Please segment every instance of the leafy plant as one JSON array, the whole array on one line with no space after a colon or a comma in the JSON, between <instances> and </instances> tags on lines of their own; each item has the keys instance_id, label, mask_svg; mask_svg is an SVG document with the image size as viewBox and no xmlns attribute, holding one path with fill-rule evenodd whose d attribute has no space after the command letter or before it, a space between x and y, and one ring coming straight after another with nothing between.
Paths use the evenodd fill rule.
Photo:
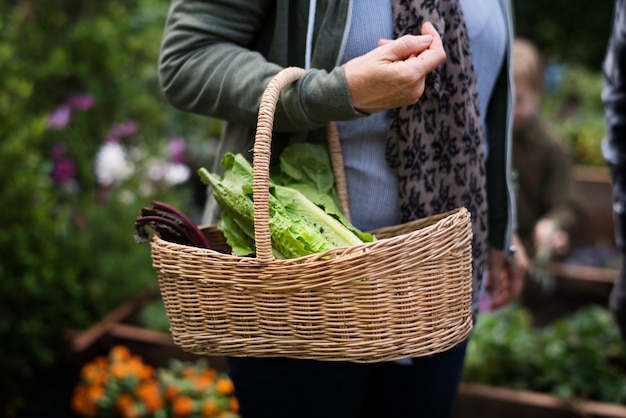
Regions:
<instances>
[{"instance_id":1,"label":"leafy plant","mask_svg":"<svg viewBox=\"0 0 626 418\"><path fill-rule=\"evenodd\" d=\"M468 355L463 377L464 381L549 393L565 399L581 398L605 402L626 403L626 371L624 367L626 358L626 346L621 339L611 314L607 309L597 306L590 306L541 329L532 328L530 312L515 305L497 312L481 314L468 347Z\"/></svg>"},{"instance_id":2,"label":"leafy plant","mask_svg":"<svg viewBox=\"0 0 626 418\"><path fill-rule=\"evenodd\" d=\"M562 135L575 162L579 164L595 166L604 166L605 162L601 152L601 142L606 132L606 123L601 95L603 79L600 70L590 70L581 65L570 63L566 65L558 65L560 76L553 89L545 95L542 105L543 115L553 124Z\"/></svg>"},{"instance_id":3,"label":"leafy plant","mask_svg":"<svg viewBox=\"0 0 626 418\"><path fill-rule=\"evenodd\" d=\"M139 313L139 323L149 329L166 333L170 333L170 324L165 306L161 298L157 298L150 301L143 306Z\"/></svg>"},{"instance_id":4,"label":"leafy plant","mask_svg":"<svg viewBox=\"0 0 626 418\"><path fill-rule=\"evenodd\" d=\"M515 1L513 3L516 35L531 39L552 59L564 62L574 62L585 65L587 68L598 69L605 53L609 34L614 2L597 2L593 7L589 7L589 3L582 0L555 0L548 2L538 0ZM574 36L577 42L570 42Z\"/></svg>"},{"instance_id":5,"label":"leafy plant","mask_svg":"<svg viewBox=\"0 0 626 418\"><path fill-rule=\"evenodd\" d=\"M145 363L141 357L133 354L124 346L119 345L112 348L107 356L100 356L83 366L80 375L80 380L75 388L71 402L73 411L84 417L120 417L153 418L180 417L197 418L237 418L238 403L234 393L234 385L226 373L219 373L203 360L199 360L194 363L172 360L169 367L156 369Z\"/></svg>"},{"instance_id":6,"label":"leafy plant","mask_svg":"<svg viewBox=\"0 0 626 418\"><path fill-rule=\"evenodd\" d=\"M156 57L168 4L160 0L106 1L61 0L53 3L24 0L0 3L0 116L0 165L4 171L0 183L0 216L6 221L0 232L0 340L0 368L4 373L0 389L0 415L13 417L26 407L47 409L48 405L28 400L35 395L29 386L35 377L61 364L64 357L64 330L85 328L122 301L155 282L148 247L137 245L133 239L133 222L140 207L155 198L177 205L193 216L196 210L189 181L173 184L157 173L163 162L174 163L170 145L185 143L185 164L191 172L212 158L212 138L216 137L220 124L174 111L160 95L157 78ZM99 156L110 154L117 151L117 170L108 180L101 176Z\"/></svg>"}]
</instances>

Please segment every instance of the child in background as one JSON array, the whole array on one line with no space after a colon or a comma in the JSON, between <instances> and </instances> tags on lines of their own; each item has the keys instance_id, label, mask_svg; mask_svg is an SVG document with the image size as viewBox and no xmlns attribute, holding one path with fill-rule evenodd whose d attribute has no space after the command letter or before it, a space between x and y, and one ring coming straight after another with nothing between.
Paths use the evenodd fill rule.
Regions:
<instances>
[{"instance_id":1,"label":"child in background","mask_svg":"<svg viewBox=\"0 0 626 418\"><path fill-rule=\"evenodd\" d=\"M527 40L517 39L514 44L513 67L516 96L513 129L513 167L517 173L518 193L517 206L518 232L529 259L533 260L534 278L546 278L543 268L550 259L565 257L570 249L570 237L581 216L580 205L572 178L572 164L571 157L561 137L541 118L539 105L543 94L544 75L544 67L538 50Z\"/></svg>"}]
</instances>

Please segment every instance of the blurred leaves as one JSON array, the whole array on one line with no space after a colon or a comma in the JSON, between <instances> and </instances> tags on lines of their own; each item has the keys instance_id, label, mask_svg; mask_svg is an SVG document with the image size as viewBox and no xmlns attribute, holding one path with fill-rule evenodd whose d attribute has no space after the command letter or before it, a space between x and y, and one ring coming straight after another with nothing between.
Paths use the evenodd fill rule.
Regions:
<instances>
[{"instance_id":1,"label":"blurred leaves","mask_svg":"<svg viewBox=\"0 0 626 418\"><path fill-rule=\"evenodd\" d=\"M142 175L106 189L98 185L94 170L94 158L114 126L125 121L134 121L139 128L132 137L124 138L124 147L135 149L160 158L167 154L168 140L182 137L193 154L188 164L210 164L214 140L219 131L219 122L175 111L160 95L157 74L157 54L169 2L165 0L97 1L60 0L55 2L20 0L0 3L0 164L3 174L0 178L0 217L3 221L0 237L0 360L3 377L0 387L0 415L12 417L28 404L26 383L33 380L40 370L53 367L64 359L64 330L84 329L121 302L147 287L157 287L148 247L137 245L132 237L134 220L140 208L156 198L176 205L193 216L198 209L191 197L194 182L151 189L151 194L141 193L140 177L154 174L141 171ZM50 129L49 116L78 92L93 97L93 105L88 111L76 111L63 129ZM51 174L56 163L50 154L59 143L66 147L64 157L75 164L76 184L61 189ZM67 165L65 174L72 173L72 165Z\"/></svg>"},{"instance_id":2,"label":"blurred leaves","mask_svg":"<svg viewBox=\"0 0 626 418\"><path fill-rule=\"evenodd\" d=\"M613 316L607 309L593 305L578 311L543 328L533 328L529 311L515 304L497 312L480 314L469 346L464 373L464 381L547 393L566 399L580 398L613 403L626 403L626 347L613 320Z\"/></svg>"},{"instance_id":3,"label":"blurred leaves","mask_svg":"<svg viewBox=\"0 0 626 418\"><path fill-rule=\"evenodd\" d=\"M606 122L601 95L603 81L602 74L599 70L591 70L579 64L573 63L553 64L548 67L547 74L553 73L557 74L544 97L542 104L542 115L553 124L561 135L576 164L604 167L605 163L601 150L601 143L606 132Z\"/></svg>"},{"instance_id":4,"label":"blurred leaves","mask_svg":"<svg viewBox=\"0 0 626 418\"><path fill-rule=\"evenodd\" d=\"M598 70L605 53L611 25L614 5L614 1L604 1L596 2L592 5L582 0L555 0L548 2L537 0L513 1L516 35L533 40L550 60L582 64L591 70Z\"/></svg>"}]
</instances>

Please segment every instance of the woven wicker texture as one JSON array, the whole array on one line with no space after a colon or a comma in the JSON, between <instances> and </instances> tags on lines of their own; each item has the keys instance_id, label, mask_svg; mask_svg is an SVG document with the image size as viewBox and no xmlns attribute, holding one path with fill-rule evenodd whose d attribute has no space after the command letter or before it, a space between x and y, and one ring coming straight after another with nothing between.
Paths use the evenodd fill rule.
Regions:
<instances>
[{"instance_id":1,"label":"woven wicker texture","mask_svg":"<svg viewBox=\"0 0 626 418\"><path fill-rule=\"evenodd\" d=\"M269 158L274 112L280 91L299 77L303 69L288 68L277 75L269 84L261 101L254 151L254 184L256 257L239 257L231 255L222 233L213 225L203 228L214 249L208 250L167 242L155 236L151 244L152 257L175 343L186 351L214 356L286 357L334 361L376 362L428 355L446 350L466 339L472 328L471 300L471 225L469 212L464 208L397 226L376 230L377 241L356 246L337 248L326 252L288 260L273 259L269 229ZM338 194L343 197L343 207L347 208L347 196L340 149L336 135L329 135L329 148L336 176Z\"/></svg>"}]
</instances>

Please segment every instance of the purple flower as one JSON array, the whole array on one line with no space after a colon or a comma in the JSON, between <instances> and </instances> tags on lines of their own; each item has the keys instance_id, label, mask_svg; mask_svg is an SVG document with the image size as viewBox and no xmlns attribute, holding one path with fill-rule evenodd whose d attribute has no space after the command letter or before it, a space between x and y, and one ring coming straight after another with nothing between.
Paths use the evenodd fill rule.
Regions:
<instances>
[{"instance_id":1,"label":"purple flower","mask_svg":"<svg viewBox=\"0 0 626 418\"><path fill-rule=\"evenodd\" d=\"M138 131L138 125L134 120L129 120L124 122L116 124L112 127L107 136L107 142L118 142L121 138L133 135Z\"/></svg>"},{"instance_id":2,"label":"purple flower","mask_svg":"<svg viewBox=\"0 0 626 418\"><path fill-rule=\"evenodd\" d=\"M48 118L48 129L60 129L64 128L69 124L71 117L71 110L69 106L64 104L60 106L51 113Z\"/></svg>"},{"instance_id":3,"label":"purple flower","mask_svg":"<svg viewBox=\"0 0 626 418\"><path fill-rule=\"evenodd\" d=\"M73 110L78 111L86 111L92 108L94 103L94 99L91 95L83 93L71 94L67 99L65 103Z\"/></svg>"},{"instance_id":4,"label":"purple flower","mask_svg":"<svg viewBox=\"0 0 626 418\"><path fill-rule=\"evenodd\" d=\"M185 163L186 157L185 153L186 145L184 138L172 138L169 143L169 154L171 161L183 164Z\"/></svg>"},{"instance_id":5,"label":"purple flower","mask_svg":"<svg viewBox=\"0 0 626 418\"><path fill-rule=\"evenodd\" d=\"M76 174L76 170L75 163L71 160L67 158L63 158L56 161L54 164L51 175L52 178L55 183L60 185L72 180L73 180Z\"/></svg>"}]
</instances>

